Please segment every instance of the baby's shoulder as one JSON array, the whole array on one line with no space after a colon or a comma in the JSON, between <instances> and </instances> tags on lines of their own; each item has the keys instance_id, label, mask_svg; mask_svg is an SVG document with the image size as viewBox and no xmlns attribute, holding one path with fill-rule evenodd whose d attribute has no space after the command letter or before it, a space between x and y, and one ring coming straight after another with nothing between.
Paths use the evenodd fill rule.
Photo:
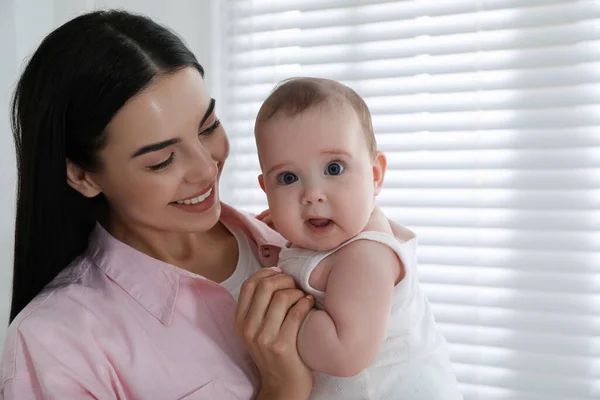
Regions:
<instances>
[{"instance_id":1,"label":"baby's shoulder","mask_svg":"<svg viewBox=\"0 0 600 400\"><path fill-rule=\"evenodd\" d=\"M369 261L374 262L392 257L394 259L398 242L391 232L384 230L370 230L364 231L348 241L337 249L329 258L332 263L350 263Z\"/></svg>"}]
</instances>

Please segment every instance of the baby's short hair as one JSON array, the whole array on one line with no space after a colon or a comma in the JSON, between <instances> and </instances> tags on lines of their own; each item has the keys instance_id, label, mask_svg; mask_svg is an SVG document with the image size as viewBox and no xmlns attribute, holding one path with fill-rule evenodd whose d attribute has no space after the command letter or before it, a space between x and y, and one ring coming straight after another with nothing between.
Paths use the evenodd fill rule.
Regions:
<instances>
[{"instance_id":1,"label":"baby's short hair","mask_svg":"<svg viewBox=\"0 0 600 400\"><path fill-rule=\"evenodd\" d=\"M377 146L372 124L370 112L365 102L354 90L339 82L330 79L306 77L289 78L279 83L266 99L259 110L255 125L255 134L260 126L281 113L287 116L296 116L309 109L322 105L338 105L349 104L358 115L370 154L375 157L377 150Z\"/></svg>"}]
</instances>

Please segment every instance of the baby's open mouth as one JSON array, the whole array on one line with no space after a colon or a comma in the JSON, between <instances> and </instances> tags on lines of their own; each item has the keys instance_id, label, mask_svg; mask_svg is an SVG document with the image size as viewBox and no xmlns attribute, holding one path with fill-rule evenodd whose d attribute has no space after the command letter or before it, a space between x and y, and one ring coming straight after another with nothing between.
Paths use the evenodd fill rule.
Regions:
<instances>
[{"instance_id":1,"label":"baby's open mouth","mask_svg":"<svg viewBox=\"0 0 600 400\"><path fill-rule=\"evenodd\" d=\"M326 227L333 223L333 221L329 219L308 219L307 222L309 224L313 226L313 227L320 228Z\"/></svg>"}]
</instances>

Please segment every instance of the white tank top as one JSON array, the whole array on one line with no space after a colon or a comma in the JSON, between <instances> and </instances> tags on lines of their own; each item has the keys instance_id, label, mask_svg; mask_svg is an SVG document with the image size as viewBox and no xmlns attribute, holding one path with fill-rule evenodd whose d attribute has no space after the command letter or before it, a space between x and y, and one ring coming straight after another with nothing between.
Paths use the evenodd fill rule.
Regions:
<instances>
[{"instance_id":1,"label":"white tank top","mask_svg":"<svg viewBox=\"0 0 600 400\"><path fill-rule=\"evenodd\" d=\"M458 390L458 385L450 364L446 341L437 328L428 302L418 284L416 256L417 238L413 233L407 241L401 242L391 235L379 232L369 231L360 234L333 250L324 252L294 248L284 248L281 252L278 266L286 273L292 276L303 289L315 297L317 307L322 309L325 293L317 290L310 286L309 281L310 274L321 261L341 248L357 240L370 240L385 244L395 251L404 264L405 276L397 285L385 339L374 362L358 375L348 378L335 377L318 372L314 372L314 385L310 400L386 400L390 399L409 400L461 400L462 396Z\"/></svg>"},{"instance_id":2,"label":"white tank top","mask_svg":"<svg viewBox=\"0 0 600 400\"><path fill-rule=\"evenodd\" d=\"M231 276L221 283L224 288L230 292L233 297L237 302L242 284L247 279L255 272L262 268L259 261L254 255L252 251L250 242L248 238L240 228L234 225L224 224L236 239L238 246L238 261L235 269Z\"/></svg>"}]
</instances>

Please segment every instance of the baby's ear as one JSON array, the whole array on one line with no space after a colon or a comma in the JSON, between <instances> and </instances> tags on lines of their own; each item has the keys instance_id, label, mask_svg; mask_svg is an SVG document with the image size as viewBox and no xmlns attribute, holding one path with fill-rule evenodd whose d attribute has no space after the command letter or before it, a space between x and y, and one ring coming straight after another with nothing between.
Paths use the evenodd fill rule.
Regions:
<instances>
[{"instance_id":1,"label":"baby's ear","mask_svg":"<svg viewBox=\"0 0 600 400\"><path fill-rule=\"evenodd\" d=\"M258 181L260 186L263 191L265 191L264 180L263 176L261 173L258 177Z\"/></svg>"},{"instance_id":2,"label":"baby's ear","mask_svg":"<svg viewBox=\"0 0 600 400\"><path fill-rule=\"evenodd\" d=\"M384 180L387 164L387 160L385 154L381 152L377 152L376 156L373 163L373 179L374 183L375 195L377 195L380 193Z\"/></svg>"}]
</instances>

